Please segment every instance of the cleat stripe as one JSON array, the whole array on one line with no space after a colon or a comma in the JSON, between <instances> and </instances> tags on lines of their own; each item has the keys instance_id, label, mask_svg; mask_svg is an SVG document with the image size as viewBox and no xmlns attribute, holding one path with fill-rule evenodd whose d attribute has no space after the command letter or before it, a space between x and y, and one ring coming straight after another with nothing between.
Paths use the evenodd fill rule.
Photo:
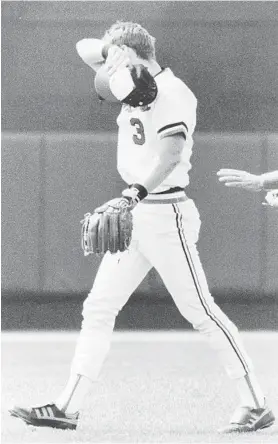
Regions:
<instances>
[{"instance_id":1,"label":"cleat stripe","mask_svg":"<svg viewBox=\"0 0 278 444\"><path fill-rule=\"evenodd\" d=\"M52 418L54 417L53 411L51 407L47 406L46 408L49 416Z\"/></svg>"},{"instance_id":2,"label":"cleat stripe","mask_svg":"<svg viewBox=\"0 0 278 444\"><path fill-rule=\"evenodd\" d=\"M41 419L40 418L42 417L41 413L41 409L39 408L35 408L34 410L36 414L37 418Z\"/></svg>"},{"instance_id":3,"label":"cleat stripe","mask_svg":"<svg viewBox=\"0 0 278 444\"><path fill-rule=\"evenodd\" d=\"M48 416L48 412L46 408L44 407L40 408L42 409L43 417L47 417Z\"/></svg>"}]
</instances>

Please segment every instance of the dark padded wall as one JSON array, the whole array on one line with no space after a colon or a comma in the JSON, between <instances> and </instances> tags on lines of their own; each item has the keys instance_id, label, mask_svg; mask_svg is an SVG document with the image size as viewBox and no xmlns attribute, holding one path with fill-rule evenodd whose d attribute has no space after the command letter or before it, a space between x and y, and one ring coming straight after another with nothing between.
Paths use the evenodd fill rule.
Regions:
<instances>
[{"instance_id":1,"label":"dark padded wall","mask_svg":"<svg viewBox=\"0 0 278 444\"><path fill-rule=\"evenodd\" d=\"M6 133L3 137L2 176L5 184L3 196L2 219L2 285L4 290L23 289L33 291L62 292L85 292L89 290L100 260L95 257L84 258L80 244L80 221L86 212L92 210L101 203L119 194L123 184L116 170L116 134L63 134L27 135ZM202 226L199 248L201 257L211 288L219 292L253 292L253 298L260 297L265 292L272 295L277 289L278 242L277 221L277 212L262 206L263 194L243 193L237 190L228 190L218 183L215 173L222 166L232 166L257 172L263 171L267 160L270 168L278 165L278 137L249 134L217 135L196 134L192 159L191 184L187 191L195 200L201 214ZM153 294L159 296L162 283L153 272L145 283L146 296Z\"/></svg>"},{"instance_id":2,"label":"dark padded wall","mask_svg":"<svg viewBox=\"0 0 278 444\"><path fill-rule=\"evenodd\" d=\"M39 233L43 232L43 228L40 223L43 209L41 198L42 194L41 179L41 138L36 135L15 135L11 134L2 136L1 152L2 212L1 210L2 220L1 228L2 236L2 280L3 288L10 288L27 290L40 287L41 274L42 270L39 255L39 251L41 247L41 238Z\"/></svg>"},{"instance_id":3,"label":"dark padded wall","mask_svg":"<svg viewBox=\"0 0 278 444\"><path fill-rule=\"evenodd\" d=\"M261 224L264 217L260 203L262 196L256 194L244 193L240 190L228 190L217 182L216 173L220 168L231 167L259 172L264 148L264 139L257 135L233 135L211 135L195 136L195 147L192 159L191 185L192 195L200 211L202 223L202 233L199 246L211 286L226 289L230 288L251 290L260 287L260 278Z\"/></svg>"},{"instance_id":4,"label":"dark padded wall","mask_svg":"<svg viewBox=\"0 0 278 444\"><path fill-rule=\"evenodd\" d=\"M115 130L116 109L107 113L107 106L100 107L92 90L93 73L78 57L75 48L76 42L85 37L98 37L117 19L138 20L157 38L157 56L162 65L169 65L194 91L199 101L197 131L273 131L278 129L277 76L278 31L277 20L278 5L274 2L136 2L2 2L2 104L4 111L2 118L3 129L18 131L60 131Z\"/></svg>"},{"instance_id":5,"label":"dark padded wall","mask_svg":"<svg viewBox=\"0 0 278 444\"><path fill-rule=\"evenodd\" d=\"M262 233L264 237L263 245L265 248L265 253L266 261L263 265L265 266L262 271L264 279L264 283L265 291L274 293L278 296L278 222L278 210L274 211L267 211ZM278 134L268 137L267 152L266 169L271 170L278 169Z\"/></svg>"}]
</instances>

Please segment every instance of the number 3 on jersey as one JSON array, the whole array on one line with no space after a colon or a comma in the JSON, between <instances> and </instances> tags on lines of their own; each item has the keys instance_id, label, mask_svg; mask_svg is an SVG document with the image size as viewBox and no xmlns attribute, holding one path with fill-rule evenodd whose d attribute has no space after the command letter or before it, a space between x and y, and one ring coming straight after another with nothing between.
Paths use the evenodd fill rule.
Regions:
<instances>
[{"instance_id":1,"label":"number 3 on jersey","mask_svg":"<svg viewBox=\"0 0 278 444\"><path fill-rule=\"evenodd\" d=\"M139 145L143 145L145 142L146 141L145 136L144 127L141 121L137 118L131 118L130 120L130 124L135 127L136 132L137 133L133 135L133 140L135 144Z\"/></svg>"}]
</instances>

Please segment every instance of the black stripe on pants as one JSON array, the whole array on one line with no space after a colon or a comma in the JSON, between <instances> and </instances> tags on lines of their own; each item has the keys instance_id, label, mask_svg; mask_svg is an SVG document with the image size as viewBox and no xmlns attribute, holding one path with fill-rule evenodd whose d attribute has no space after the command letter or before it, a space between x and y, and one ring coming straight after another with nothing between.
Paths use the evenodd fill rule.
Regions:
<instances>
[{"instance_id":1,"label":"black stripe on pants","mask_svg":"<svg viewBox=\"0 0 278 444\"><path fill-rule=\"evenodd\" d=\"M196 289L199 300L207 315L210 319L216 323L216 324L221 330L225 335L239 359L247 375L249 372L248 365L245 360L237 346L235 341L230 331L226 329L222 322L212 313L208 305L202 292L201 286L198 277L193 261L184 236L182 224L182 215L177 204L172 204L172 206L176 216L176 223L181 244L192 278Z\"/></svg>"}]
</instances>

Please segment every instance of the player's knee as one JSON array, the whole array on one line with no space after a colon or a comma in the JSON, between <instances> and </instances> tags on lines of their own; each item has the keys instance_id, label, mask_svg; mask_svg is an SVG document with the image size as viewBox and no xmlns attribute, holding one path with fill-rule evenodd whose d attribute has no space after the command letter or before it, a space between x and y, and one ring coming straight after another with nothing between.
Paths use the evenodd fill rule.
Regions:
<instances>
[{"instance_id":1,"label":"player's knee","mask_svg":"<svg viewBox=\"0 0 278 444\"><path fill-rule=\"evenodd\" d=\"M225 317L226 318L221 320L213 316L206 316L202 321L194 325L193 324L194 330L195 329L204 334L209 336L210 335L218 331L220 331L218 332L228 331L232 334L234 334L238 333L238 330L236 326L230 319L225 316Z\"/></svg>"},{"instance_id":2,"label":"player's knee","mask_svg":"<svg viewBox=\"0 0 278 444\"><path fill-rule=\"evenodd\" d=\"M88 324L96 326L100 324L103 328L105 325L109 326L114 325L115 319L120 309L109 299L101 296L92 291L91 291L86 299L83 304L83 308L82 313L83 320L82 325Z\"/></svg>"}]
</instances>

